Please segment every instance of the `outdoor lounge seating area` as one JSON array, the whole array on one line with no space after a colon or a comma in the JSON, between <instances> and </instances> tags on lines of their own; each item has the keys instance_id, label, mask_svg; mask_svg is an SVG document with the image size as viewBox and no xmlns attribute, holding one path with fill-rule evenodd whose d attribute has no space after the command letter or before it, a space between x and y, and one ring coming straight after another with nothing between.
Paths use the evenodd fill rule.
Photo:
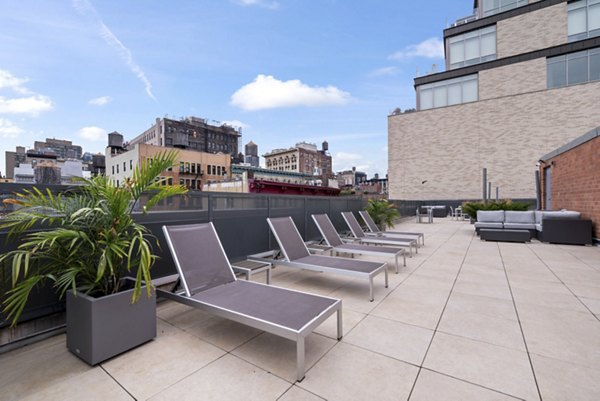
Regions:
<instances>
[{"instance_id":1,"label":"outdoor lounge seating area","mask_svg":"<svg viewBox=\"0 0 600 401\"><path fill-rule=\"evenodd\" d=\"M474 226L478 234L484 228L496 238L517 238L522 237L518 231L529 231L529 239L536 238L543 242L566 244L592 245L592 221L585 219L581 219L581 214L576 211L563 210L559 211L506 211L502 210L488 211L478 210L477 215L477 221ZM515 232L514 236L493 233L494 230Z\"/></svg>"},{"instance_id":2,"label":"outdoor lounge seating area","mask_svg":"<svg viewBox=\"0 0 600 401\"><path fill-rule=\"evenodd\" d=\"M272 283L276 286L343 300L343 338L338 341L336 315L332 315L305 338L305 380L297 382L296 346L280 336L175 301L163 300L157 304L158 323L156 339L92 368L67 351L63 334L0 355L0 382L3 400L61 399L161 400L184 399L307 400L486 400L595 400L600 392L600 248L578 247L531 242L524 244L479 241L468 221L458 224L449 220L426 226L415 224L412 217L394 228L400 231L424 231L428 243L396 274L390 274L389 288L376 284L374 302L367 301L364 279L276 265L272 272ZM256 285L264 286L266 271L251 276ZM265 309L276 307L274 302L264 301Z\"/></svg>"}]
</instances>

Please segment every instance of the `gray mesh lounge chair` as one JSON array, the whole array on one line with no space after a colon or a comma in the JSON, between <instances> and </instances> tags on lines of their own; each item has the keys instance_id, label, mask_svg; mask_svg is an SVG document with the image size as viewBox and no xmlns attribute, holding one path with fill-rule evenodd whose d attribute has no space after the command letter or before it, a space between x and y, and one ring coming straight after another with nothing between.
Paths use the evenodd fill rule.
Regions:
<instances>
[{"instance_id":1,"label":"gray mesh lounge chair","mask_svg":"<svg viewBox=\"0 0 600 401\"><path fill-rule=\"evenodd\" d=\"M279 264L291 267L357 277L366 278L369 280L369 296L370 301L374 301L373 288L373 278L380 273L384 272L385 280L385 287L388 288L388 275L386 264L377 263L366 261L338 257L315 255L311 255L290 216L281 218L267 218L268 223L280 247L285 260L274 260L274 264Z\"/></svg>"},{"instance_id":2,"label":"gray mesh lounge chair","mask_svg":"<svg viewBox=\"0 0 600 401\"><path fill-rule=\"evenodd\" d=\"M417 238L421 243L421 245L424 245L424 233L412 232L388 231L381 231L367 211L359 211L360 215L363 219L371 233L372 234L379 236L384 235L384 236ZM364 234L369 235L370 233L366 233Z\"/></svg>"},{"instance_id":3,"label":"gray mesh lounge chair","mask_svg":"<svg viewBox=\"0 0 600 401\"><path fill-rule=\"evenodd\" d=\"M359 240L360 243L372 244L387 245L398 247L404 247L409 249L409 256L412 257L412 249L414 248L416 253L418 252L416 239L403 239L387 237L368 237L365 233L352 212L342 212L341 214L349 227L354 237Z\"/></svg>"},{"instance_id":4,"label":"gray mesh lounge chair","mask_svg":"<svg viewBox=\"0 0 600 401\"><path fill-rule=\"evenodd\" d=\"M297 349L297 380L301 381L305 374L305 337L329 317L337 311L337 321L338 339L342 338L342 329L341 300L243 280L237 280L224 251L212 223L202 224L171 226L162 226L184 290L176 293L157 289L158 295L255 328L295 341Z\"/></svg>"},{"instance_id":5,"label":"gray mesh lounge chair","mask_svg":"<svg viewBox=\"0 0 600 401\"><path fill-rule=\"evenodd\" d=\"M404 259L403 264L406 267L406 254L405 249L401 248L388 247L354 243L344 243L329 218L326 214L320 214L316 215L311 215L318 229L326 243L330 246L332 251L341 253L377 256L384 257L389 257L393 256L395 260L396 273L399 273L398 256L402 255Z\"/></svg>"}]
</instances>

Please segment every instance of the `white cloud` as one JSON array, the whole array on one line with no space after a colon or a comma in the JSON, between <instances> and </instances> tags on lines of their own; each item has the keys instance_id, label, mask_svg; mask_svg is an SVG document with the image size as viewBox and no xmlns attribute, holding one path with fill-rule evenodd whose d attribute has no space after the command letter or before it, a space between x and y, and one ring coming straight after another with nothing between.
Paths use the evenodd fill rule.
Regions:
<instances>
[{"instance_id":1,"label":"white cloud","mask_svg":"<svg viewBox=\"0 0 600 401\"><path fill-rule=\"evenodd\" d=\"M88 104L99 106L103 106L111 102L112 100L113 99L109 96L101 96L101 97L90 99L88 102Z\"/></svg>"},{"instance_id":2,"label":"white cloud","mask_svg":"<svg viewBox=\"0 0 600 401\"><path fill-rule=\"evenodd\" d=\"M279 8L279 3L276 1L254 0L234 0L234 3L244 6L257 6L269 9L275 9Z\"/></svg>"},{"instance_id":3,"label":"white cloud","mask_svg":"<svg viewBox=\"0 0 600 401\"><path fill-rule=\"evenodd\" d=\"M409 45L404 49L389 56L390 59L397 60L402 60L416 57L433 58L444 58L444 46L442 41L436 37L427 39L420 43L415 45Z\"/></svg>"},{"instance_id":4,"label":"white cloud","mask_svg":"<svg viewBox=\"0 0 600 401\"><path fill-rule=\"evenodd\" d=\"M22 94L32 94L27 88L23 87L23 84L29 80L26 78L18 78L13 75L8 71L4 70L0 70L0 89L6 88L11 89L16 92Z\"/></svg>"},{"instance_id":5,"label":"white cloud","mask_svg":"<svg viewBox=\"0 0 600 401\"><path fill-rule=\"evenodd\" d=\"M250 127L250 125L244 123L238 120L225 120L227 121L222 121L222 124L228 125L232 127L237 128L246 129Z\"/></svg>"},{"instance_id":6,"label":"white cloud","mask_svg":"<svg viewBox=\"0 0 600 401\"><path fill-rule=\"evenodd\" d=\"M311 107L318 106L341 105L348 103L351 97L350 94L333 86L321 87L311 87L298 80L281 81L269 75L270 76L259 74L254 81L241 87L231 97L231 104L245 110L256 110L285 107L307 106Z\"/></svg>"},{"instance_id":7,"label":"white cloud","mask_svg":"<svg viewBox=\"0 0 600 401\"><path fill-rule=\"evenodd\" d=\"M98 26L100 35L105 42L116 51L121 59L126 63L129 68L144 85L147 95L154 100L156 100L151 90L152 86L141 67L134 61L131 51L122 43L104 23L92 4L87 0L73 0L73 7L82 15L90 19L94 24Z\"/></svg>"},{"instance_id":8,"label":"white cloud","mask_svg":"<svg viewBox=\"0 0 600 401\"><path fill-rule=\"evenodd\" d=\"M19 127L15 125L10 121L5 119L0 118L0 138L16 138L25 131Z\"/></svg>"},{"instance_id":9,"label":"white cloud","mask_svg":"<svg viewBox=\"0 0 600 401\"><path fill-rule=\"evenodd\" d=\"M93 141L101 141L107 139L107 131L99 127L95 126L87 126L89 127L84 127L80 129L77 133L78 136L85 139Z\"/></svg>"},{"instance_id":10,"label":"white cloud","mask_svg":"<svg viewBox=\"0 0 600 401\"><path fill-rule=\"evenodd\" d=\"M24 97L10 97L0 96L0 114L28 114L36 116L41 112L47 111L53 109L53 104L50 98L46 96L38 94L23 86L24 83L28 82L28 78L23 78L17 77L8 71L4 70L0 70L0 90L8 90L17 93Z\"/></svg>"},{"instance_id":11,"label":"white cloud","mask_svg":"<svg viewBox=\"0 0 600 401\"><path fill-rule=\"evenodd\" d=\"M390 67L384 67L376 69L372 71L367 74L368 77L372 77L387 76L395 75L401 70L397 67L393 66L388 66Z\"/></svg>"},{"instance_id":12,"label":"white cloud","mask_svg":"<svg viewBox=\"0 0 600 401\"><path fill-rule=\"evenodd\" d=\"M52 110L53 106L52 101L48 97L41 95L33 95L33 96L18 98L7 98L0 96L0 113L15 114L26 114L37 115L41 112Z\"/></svg>"}]
</instances>

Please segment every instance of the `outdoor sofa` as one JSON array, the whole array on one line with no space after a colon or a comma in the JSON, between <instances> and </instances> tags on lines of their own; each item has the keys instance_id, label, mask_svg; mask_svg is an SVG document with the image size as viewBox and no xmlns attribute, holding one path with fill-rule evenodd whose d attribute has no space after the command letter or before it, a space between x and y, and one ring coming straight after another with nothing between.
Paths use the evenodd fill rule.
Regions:
<instances>
[{"instance_id":1,"label":"outdoor sofa","mask_svg":"<svg viewBox=\"0 0 600 401\"><path fill-rule=\"evenodd\" d=\"M527 230L530 234L530 238L536 238L542 242L586 245L592 243L592 226L590 220L581 219L581 214L576 211L563 210L557 211L506 211L502 210L492 211L485 211L479 210L477 213L477 221L475 225L476 232L479 234L481 229L512 230Z\"/></svg>"}]
</instances>

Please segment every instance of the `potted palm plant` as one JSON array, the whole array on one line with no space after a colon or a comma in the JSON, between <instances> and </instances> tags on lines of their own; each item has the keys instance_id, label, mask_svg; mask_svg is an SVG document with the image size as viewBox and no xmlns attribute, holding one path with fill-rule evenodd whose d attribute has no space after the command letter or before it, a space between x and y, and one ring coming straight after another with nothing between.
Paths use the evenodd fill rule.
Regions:
<instances>
[{"instance_id":1,"label":"potted palm plant","mask_svg":"<svg viewBox=\"0 0 600 401\"><path fill-rule=\"evenodd\" d=\"M82 180L82 185L57 195L37 189L26 190L5 202L14 204L19 208L5 216L0 225L0 229L9 229L9 236L20 241L17 248L0 256L0 262L10 262L12 273L12 287L5 296L1 307L15 326L33 289L39 286L51 285L62 298L66 293L67 317L67 347L80 358L93 365L151 339L156 335L155 299L150 270L156 258L151 248L159 245L148 229L134 220L133 213L143 193L150 194L148 201L141 208L144 213L162 199L187 192L184 187L165 185L164 179L158 179L161 172L172 166L177 157L177 151L160 152L151 159L146 159L120 187L104 175ZM39 230L29 230L35 225Z\"/></svg>"},{"instance_id":2,"label":"potted palm plant","mask_svg":"<svg viewBox=\"0 0 600 401\"><path fill-rule=\"evenodd\" d=\"M369 214L373 220L382 231L385 231L387 227L394 227L393 220L399 218L400 214L397 210L394 204L389 203L387 200L383 199L378 200L374 199L370 199L367 205L366 210Z\"/></svg>"}]
</instances>

